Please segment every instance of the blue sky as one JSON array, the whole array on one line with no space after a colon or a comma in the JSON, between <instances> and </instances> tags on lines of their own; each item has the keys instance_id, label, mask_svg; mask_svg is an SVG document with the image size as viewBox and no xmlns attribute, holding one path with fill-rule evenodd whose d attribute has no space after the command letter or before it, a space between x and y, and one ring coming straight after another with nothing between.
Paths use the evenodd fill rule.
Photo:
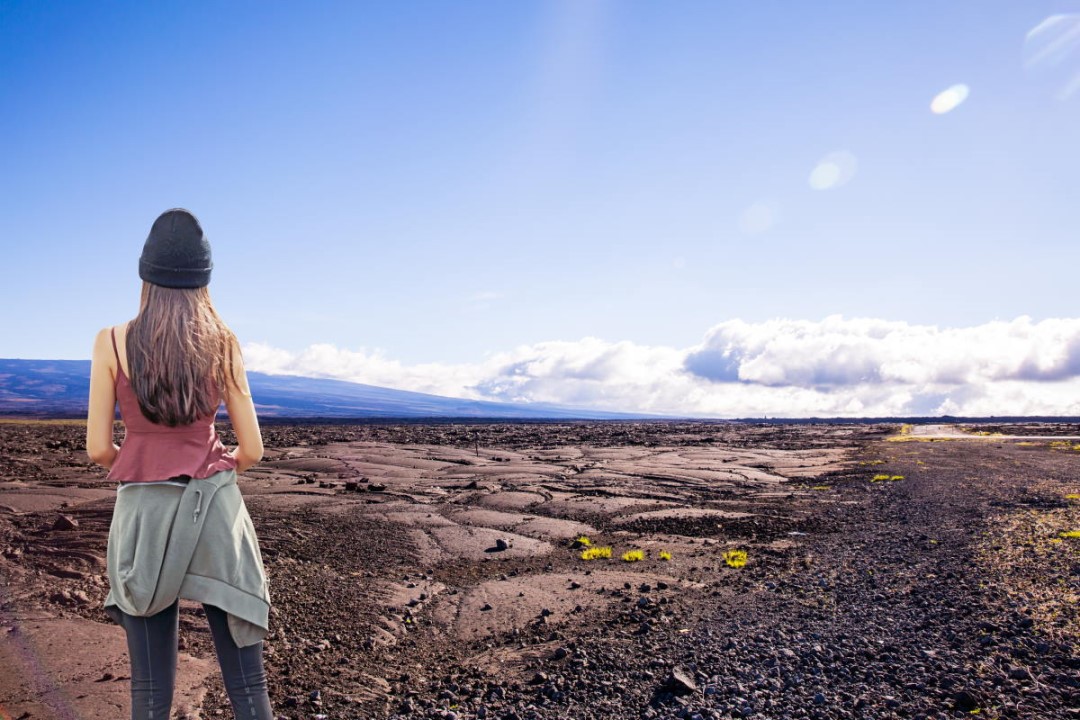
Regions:
<instances>
[{"instance_id":1,"label":"blue sky","mask_svg":"<svg viewBox=\"0 0 1080 720\"><path fill-rule=\"evenodd\" d=\"M3 357L85 358L97 328L131 318L138 306L137 257L151 222L165 208L184 206L198 214L213 245L216 267L211 289L218 308L259 362L303 373L305 352L326 346L399 368L400 380L327 366L321 373L476 396L494 380L462 371L519 348L585 342L698 352L722 323L822 322L835 315L949 330L1076 317L1074 283L1080 223L1080 94L1068 85L1080 71L1072 17L1043 33L1030 34L1054 14L1080 12L1080 3L976 0L963 2L736 2L182 3L0 2L0 233L5 240ZM839 151L856 163L849 181L832 189L814 190L807 180L821 159ZM945 115L929 111L933 96L959 82L971 89L966 101ZM441 368L441 383L417 383L417 368ZM605 400L554 395L506 399Z\"/></svg>"}]
</instances>

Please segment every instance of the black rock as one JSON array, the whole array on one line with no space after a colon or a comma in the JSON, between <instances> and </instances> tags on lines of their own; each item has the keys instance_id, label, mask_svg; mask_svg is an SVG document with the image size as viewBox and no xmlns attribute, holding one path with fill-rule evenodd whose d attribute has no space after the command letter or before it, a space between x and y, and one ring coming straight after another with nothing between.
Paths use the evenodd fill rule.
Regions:
<instances>
[{"instance_id":1,"label":"black rock","mask_svg":"<svg viewBox=\"0 0 1080 720\"><path fill-rule=\"evenodd\" d=\"M954 694L954 708L959 711L968 713L978 707L979 703L976 697L967 690L961 690Z\"/></svg>"},{"instance_id":2,"label":"black rock","mask_svg":"<svg viewBox=\"0 0 1080 720\"><path fill-rule=\"evenodd\" d=\"M52 527L53 530L72 530L78 528L79 524L75 518L69 515L60 514L56 519Z\"/></svg>"},{"instance_id":3,"label":"black rock","mask_svg":"<svg viewBox=\"0 0 1080 720\"><path fill-rule=\"evenodd\" d=\"M1017 666L1014 666L1009 668L1009 677L1014 680L1031 680L1031 673L1025 668Z\"/></svg>"},{"instance_id":4,"label":"black rock","mask_svg":"<svg viewBox=\"0 0 1080 720\"><path fill-rule=\"evenodd\" d=\"M697 692L697 687L692 675L683 668L677 666L672 669L666 682L666 688L676 694L688 694Z\"/></svg>"}]
</instances>

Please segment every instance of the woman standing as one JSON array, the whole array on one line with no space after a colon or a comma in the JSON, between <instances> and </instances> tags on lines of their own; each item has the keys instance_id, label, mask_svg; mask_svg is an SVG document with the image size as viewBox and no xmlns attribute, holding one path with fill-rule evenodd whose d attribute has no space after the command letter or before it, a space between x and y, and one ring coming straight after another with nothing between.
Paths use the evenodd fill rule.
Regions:
<instances>
[{"instance_id":1,"label":"woman standing","mask_svg":"<svg viewBox=\"0 0 1080 720\"><path fill-rule=\"evenodd\" d=\"M177 666L179 597L203 603L227 691L236 717L273 720L262 659L270 605L269 590L257 538L235 477L262 458L263 444L237 338L215 312L207 288L212 268L210 246L197 219L186 210L172 209L157 217L143 248L138 270L143 282L139 313L132 321L99 331L93 349L87 430L87 455L110 470L108 478L119 482L108 543L107 560L110 589L104 611L126 631L131 667L132 720L169 720ZM217 436L214 420L223 400L239 445L229 452ZM114 412L118 402L126 430L122 446L113 444Z\"/></svg>"}]
</instances>

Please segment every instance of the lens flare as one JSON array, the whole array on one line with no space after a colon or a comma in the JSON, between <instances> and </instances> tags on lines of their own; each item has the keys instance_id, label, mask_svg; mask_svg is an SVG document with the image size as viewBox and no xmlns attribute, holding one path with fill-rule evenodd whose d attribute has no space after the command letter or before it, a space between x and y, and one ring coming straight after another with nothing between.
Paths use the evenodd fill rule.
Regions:
<instances>
[{"instance_id":1,"label":"lens flare","mask_svg":"<svg viewBox=\"0 0 1080 720\"><path fill-rule=\"evenodd\" d=\"M847 183L854 177L857 167L857 159L853 154L847 151L837 151L827 155L820 160L811 172L808 181L811 188L817 190L825 190L838 188Z\"/></svg>"},{"instance_id":2,"label":"lens flare","mask_svg":"<svg viewBox=\"0 0 1080 720\"><path fill-rule=\"evenodd\" d=\"M746 208L740 217L739 225L742 232L749 235L755 235L767 232L778 222L780 215L779 203L772 200L760 200Z\"/></svg>"},{"instance_id":3,"label":"lens flare","mask_svg":"<svg viewBox=\"0 0 1080 720\"><path fill-rule=\"evenodd\" d=\"M935 114L945 114L950 112L955 109L965 101L970 94L970 90L968 86L964 84L956 84L941 92L933 98L930 104L931 111Z\"/></svg>"},{"instance_id":4,"label":"lens flare","mask_svg":"<svg viewBox=\"0 0 1080 720\"><path fill-rule=\"evenodd\" d=\"M1061 14L1048 17L1028 32L1024 39L1023 62L1026 69L1054 86L1056 99L1064 101L1080 91L1080 14Z\"/></svg>"}]
</instances>

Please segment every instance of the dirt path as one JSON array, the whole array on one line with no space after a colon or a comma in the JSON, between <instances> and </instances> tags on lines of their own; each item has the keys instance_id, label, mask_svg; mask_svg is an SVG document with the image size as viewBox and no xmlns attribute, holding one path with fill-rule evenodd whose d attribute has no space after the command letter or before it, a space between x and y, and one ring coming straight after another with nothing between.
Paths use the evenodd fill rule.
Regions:
<instances>
[{"instance_id":1,"label":"dirt path","mask_svg":"<svg viewBox=\"0 0 1080 720\"><path fill-rule=\"evenodd\" d=\"M1080 565L1079 541L1055 540L1056 530L1080 527L1080 510L1065 496L1080 493L1080 456L1037 445L954 443L869 444L862 458L866 464L827 479L834 504L824 510L830 522L778 554L754 553L745 569L718 573L710 593L701 595L672 623L655 623L642 634L641 623L656 615L642 611L577 640L567 657L557 661L548 647L529 671L545 673L535 684L512 688L510 703L488 697L497 717L650 718L924 718L973 717L1042 719L1080 717L1080 626L1075 615L1041 612L1040 598L1015 581L1010 552L1031 544L1030 536L1003 533L1013 519L1051 510L1055 531L1045 539L1054 554L1033 586L1053 586L1076 603ZM654 593L629 591L632 608ZM674 667L695 689L672 677ZM875 474L904 479L872 482Z\"/></svg>"},{"instance_id":2,"label":"dirt path","mask_svg":"<svg viewBox=\"0 0 1080 720\"><path fill-rule=\"evenodd\" d=\"M921 424L917 425L905 425L903 433L900 437L927 439L955 439L997 441L1011 440L1032 441L1080 441L1080 435L1044 434L1010 434L998 432L968 430L956 425L944 424Z\"/></svg>"}]
</instances>

